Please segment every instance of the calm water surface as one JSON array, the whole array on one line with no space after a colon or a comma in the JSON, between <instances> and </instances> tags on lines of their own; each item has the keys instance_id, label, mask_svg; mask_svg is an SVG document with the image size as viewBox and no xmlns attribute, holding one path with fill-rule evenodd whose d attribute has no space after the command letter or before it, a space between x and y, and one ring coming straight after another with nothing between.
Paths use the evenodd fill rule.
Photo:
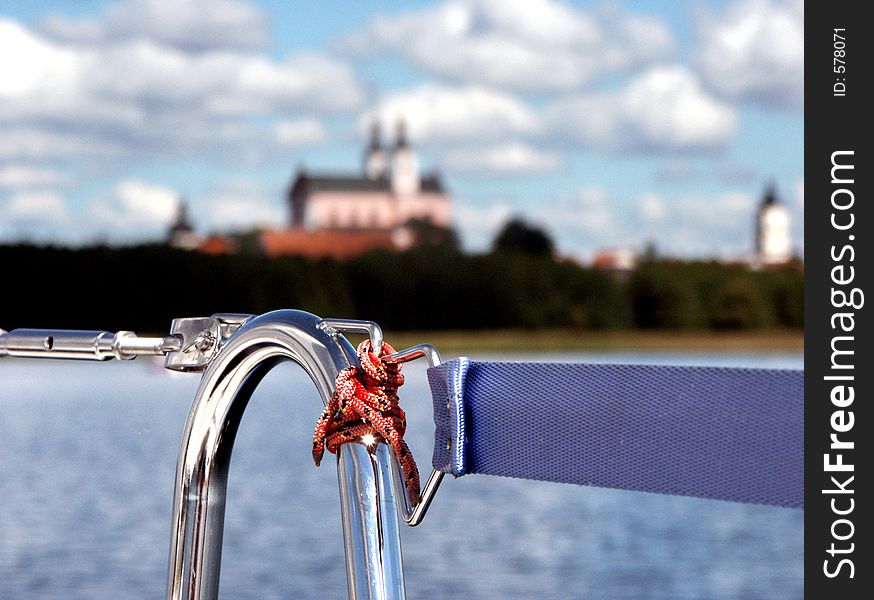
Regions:
<instances>
[{"instance_id":1,"label":"calm water surface","mask_svg":"<svg viewBox=\"0 0 874 600\"><path fill-rule=\"evenodd\" d=\"M614 599L793 599L802 597L802 511L479 476L446 481L422 526L402 531L408 597L435 599L563 598ZM6 360L0 361L0 598L92 599L99 598L163 598L176 452L198 376L167 373L154 361L94 364ZM222 598L344 598L346 590L334 461L314 469L310 455L312 427L321 407L314 389L299 368L285 364L268 375L251 402L238 435L230 475L221 584ZM648 362L801 368L801 355L722 355L566 354L516 358L611 362ZM410 364L402 397L410 419L409 440L424 471L430 461L432 429L423 371Z\"/></svg>"}]
</instances>

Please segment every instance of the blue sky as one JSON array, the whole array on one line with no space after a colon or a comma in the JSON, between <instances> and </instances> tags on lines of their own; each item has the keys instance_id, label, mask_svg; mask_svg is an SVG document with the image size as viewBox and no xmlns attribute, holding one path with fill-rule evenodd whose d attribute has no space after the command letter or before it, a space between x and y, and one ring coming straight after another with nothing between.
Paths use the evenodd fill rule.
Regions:
<instances>
[{"instance_id":1,"label":"blue sky","mask_svg":"<svg viewBox=\"0 0 874 600\"><path fill-rule=\"evenodd\" d=\"M653 239L662 251L678 255L740 257L752 250L752 216L764 185L773 180L793 216L794 246L802 250L802 4L796 1L740 0L721 2L561 2L557 0L447 0L435 2L330 3L239 0L0 1L0 241L27 239L75 244L104 240L127 242L155 239L162 234L178 196L186 198L196 225L206 232L281 225L287 217L282 194L297 167L357 171L367 123L378 116L388 127L401 115L407 120L424 169L440 169L454 198L457 226L468 249L484 249L504 220L518 214L549 229L563 253L585 259L600 247L641 246Z\"/></svg>"}]
</instances>

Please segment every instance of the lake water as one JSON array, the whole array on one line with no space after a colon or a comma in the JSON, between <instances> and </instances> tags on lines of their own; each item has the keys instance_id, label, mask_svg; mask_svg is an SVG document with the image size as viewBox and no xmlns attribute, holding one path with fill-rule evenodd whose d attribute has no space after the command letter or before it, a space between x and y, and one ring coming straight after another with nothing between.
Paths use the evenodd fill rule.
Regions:
<instances>
[{"instance_id":1,"label":"lake water","mask_svg":"<svg viewBox=\"0 0 874 600\"><path fill-rule=\"evenodd\" d=\"M423 525L402 531L408 597L435 599L585 598L590 599L801 599L803 516L802 511L480 476L445 481ZM163 598L176 456L185 419L199 376L166 372L155 360L97 364L0 359L0 598L92 599L99 598ZM314 469L310 454L312 429L321 407L315 391L302 371L290 363L273 370L255 394L237 437L230 475L220 596L231 599L345 598L345 575L335 468L331 459ZM524 359L783 367L802 368L801 355L746 355L546 354ZM401 396L410 420L408 439L423 471L429 469L432 429L423 368L410 363Z\"/></svg>"}]
</instances>

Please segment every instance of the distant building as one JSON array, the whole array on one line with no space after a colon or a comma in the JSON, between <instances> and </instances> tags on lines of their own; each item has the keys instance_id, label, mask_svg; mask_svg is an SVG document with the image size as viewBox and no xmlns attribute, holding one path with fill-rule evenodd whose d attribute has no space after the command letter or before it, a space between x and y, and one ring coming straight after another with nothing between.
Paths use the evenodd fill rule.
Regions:
<instances>
[{"instance_id":1,"label":"distant building","mask_svg":"<svg viewBox=\"0 0 874 600\"><path fill-rule=\"evenodd\" d=\"M775 266L788 263L792 258L792 250L790 232L790 216L788 210L778 199L775 186L771 184L766 188L765 193L756 215L756 262L762 266Z\"/></svg>"},{"instance_id":2,"label":"distant building","mask_svg":"<svg viewBox=\"0 0 874 600\"><path fill-rule=\"evenodd\" d=\"M176 216L168 231L167 240L167 244L174 248L188 250L194 250L198 248L204 239L194 231L189 219L185 202L181 198L178 202Z\"/></svg>"},{"instance_id":3,"label":"distant building","mask_svg":"<svg viewBox=\"0 0 874 600\"><path fill-rule=\"evenodd\" d=\"M383 149L379 125L374 123L360 174L314 173L300 169L289 189L290 229L264 232L261 237L262 248L268 256L295 254L317 257L348 258L375 248L405 249L414 243L413 235L406 226L412 220L428 221L438 227L447 228L451 227L451 200L437 174L421 175L417 156L408 142L405 125L402 120L398 125L396 139L390 151Z\"/></svg>"},{"instance_id":4,"label":"distant building","mask_svg":"<svg viewBox=\"0 0 874 600\"><path fill-rule=\"evenodd\" d=\"M203 239L196 249L203 254L214 255L221 255L236 254L239 250L239 244L237 240L232 237L217 235L212 235Z\"/></svg>"},{"instance_id":5,"label":"distant building","mask_svg":"<svg viewBox=\"0 0 874 600\"><path fill-rule=\"evenodd\" d=\"M627 273L635 269L637 265L637 255L635 251L630 248L603 248L596 251L591 265L595 268L616 273Z\"/></svg>"}]
</instances>

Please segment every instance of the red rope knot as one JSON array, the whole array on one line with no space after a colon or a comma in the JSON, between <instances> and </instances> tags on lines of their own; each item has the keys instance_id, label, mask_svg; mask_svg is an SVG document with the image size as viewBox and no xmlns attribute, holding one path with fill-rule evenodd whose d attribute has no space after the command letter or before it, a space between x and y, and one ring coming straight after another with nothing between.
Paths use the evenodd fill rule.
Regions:
<instances>
[{"instance_id":1,"label":"red rope knot","mask_svg":"<svg viewBox=\"0 0 874 600\"><path fill-rule=\"evenodd\" d=\"M326 446L329 452L336 454L340 445L369 436L376 442L381 438L390 445L401 465L407 490L414 507L420 500L419 475L417 466L410 450L403 438L406 427L406 417L398 402L397 390L404 382L400 364L383 358L396 352L389 344L384 343L378 354L374 353L370 340L365 340L357 348L360 367L349 367L339 372L336 383L336 389L316 425L313 440L313 458L317 467L320 463Z\"/></svg>"}]
</instances>

